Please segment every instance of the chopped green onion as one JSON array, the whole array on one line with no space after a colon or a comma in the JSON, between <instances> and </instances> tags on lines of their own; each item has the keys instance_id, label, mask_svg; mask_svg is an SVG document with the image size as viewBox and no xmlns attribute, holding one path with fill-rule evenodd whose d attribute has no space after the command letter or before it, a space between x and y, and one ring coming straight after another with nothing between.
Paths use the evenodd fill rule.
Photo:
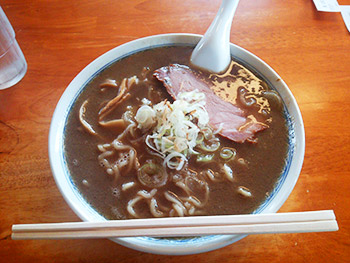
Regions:
<instances>
[{"instance_id":1,"label":"chopped green onion","mask_svg":"<svg viewBox=\"0 0 350 263\"><path fill-rule=\"evenodd\" d=\"M197 156L197 162L209 162L213 160L214 154L209 154L203 155L205 154L201 154Z\"/></svg>"},{"instance_id":2,"label":"chopped green onion","mask_svg":"<svg viewBox=\"0 0 350 263\"><path fill-rule=\"evenodd\" d=\"M202 141L203 143L204 137L203 133L198 133L197 139L196 140L196 144L200 144Z\"/></svg>"},{"instance_id":3,"label":"chopped green onion","mask_svg":"<svg viewBox=\"0 0 350 263\"><path fill-rule=\"evenodd\" d=\"M151 187L152 188L156 187L155 188L163 186L167 182L168 176L165 170L162 166L151 161L145 164L139 168L138 173L138 180L145 186Z\"/></svg>"},{"instance_id":4,"label":"chopped green onion","mask_svg":"<svg viewBox=\"0 0 350 263\"><path fill-rule=\"evenodd\" d=\"M209 141L209 143L203 141L200 145L200 148L205 151L210 152L214 152L219 149L220 145L220 141L217 139L218 140L213 140Z\"/></svg>"},{"instance_id":5,"label":"chopped green onion","mask_svg":"<svg viewBox=\"0 0 350 263\"><path fill-rule=\"evenodd\" d=\"M156 164L155 164L151 162L149 163L147 163L143 165L140 169L141 170L146 173L150 175L151 175L155 174L158 170L159 169Z\"/></svg>"},{"instance_id":6,"label":"chopped green onion","mask_svg":"<svg viewBox=\"0 0 350 263\"><path fill-rule=\"evenodd\" d=\"M202 129L203 134L205 139L209 140L210 139L212 138L213 134L211 129L209 128L204 128L206 129Z\"/></svg>"},{"instance_id":7,"label":"chopped green onion","mask_svg":"<svg viewBox=\"0 0 350 263\"><path fill-rule=\"evenodd\" d=\"M220 157L225 160L230 160L235 157L236 153L236 150L232 148L224 147L223 147L220 152Z\"/></svg>"}]
</instances>

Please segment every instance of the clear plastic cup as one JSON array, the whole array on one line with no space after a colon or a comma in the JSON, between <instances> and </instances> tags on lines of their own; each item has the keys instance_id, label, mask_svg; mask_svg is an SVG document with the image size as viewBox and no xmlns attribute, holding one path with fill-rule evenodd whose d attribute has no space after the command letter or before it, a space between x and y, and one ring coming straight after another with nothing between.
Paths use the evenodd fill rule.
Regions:
<instances>
[{"instance_id":1,"label":"clear plastic cup","mask_svg":"<svg viewBox=\"0 0 350 263\"><path fill-rule=\"evenodd\" d=\"M26 73L27 69L27 64L23 54L15 38L15 33L10 23L1 7L0 8L0 90L8 88L16 84L23 78Z\"/></svg>"}]
</instances>

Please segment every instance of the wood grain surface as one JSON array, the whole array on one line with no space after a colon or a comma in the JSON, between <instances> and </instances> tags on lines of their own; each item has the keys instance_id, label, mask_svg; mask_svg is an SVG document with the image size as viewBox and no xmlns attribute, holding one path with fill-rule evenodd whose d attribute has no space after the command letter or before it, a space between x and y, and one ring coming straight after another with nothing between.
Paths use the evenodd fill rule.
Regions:
<instances>
[{"instance_id":1,"label":"wood grain surface","mask_svg":"<svg viewBox=\"0 0 350 263\"><path fill-rule=\"evenodd\" d=\"M183 262L350 262L350 114L350 36L339 13L329 13L317 12L311 0L241 0L232 26L231 41L254 53L274 68L289 86L299 104L304 120L306 135L306 153L302 172L294 190L280 211L285 212L331 209L335 211L340 228L339 232L323 233L259 235L247 237L236 243L221 249L197 255L181 256L159 256L135 251L106 240L14 241L10 239L11 225L17 223L37 223L75 221L80 220L66 204L55 183L49 166L48 155L48 133L52 114L61 95L74 76L95 58L114 47L134 39L155 34L179 32L203 34L214 17L220 4L219 0L156 0L142 1L78 0L70 1L48 0L2 0L0 3L16 31L18 41L28 62L28 72L21 82L7 90L0 90L0 262ZM341 0L339 4L350 5L350 0Z\"/></svg>"}]
</instances>

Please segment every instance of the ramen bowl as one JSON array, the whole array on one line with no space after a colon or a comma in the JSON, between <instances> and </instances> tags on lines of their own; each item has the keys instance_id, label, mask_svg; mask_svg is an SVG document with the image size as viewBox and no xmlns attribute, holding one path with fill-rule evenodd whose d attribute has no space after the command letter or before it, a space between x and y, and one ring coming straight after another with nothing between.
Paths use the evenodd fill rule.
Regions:
<instances>
[{"instance_id":1,"label":"ramen bowl","mask_svg":"<svg viewBox=\"0 0 350 263\"><path fill-rule=\"evenodd\" d=\"M70 109L77 97L90 80L114 62L129 55L149 48L172 45L195 45L203 36L191 34L165 34L146 37L132 41L117 47L100 56L83 69L73 80L66 89L58 103L52 119L49 136L49 156L51 168L57 185L67 203L83 221L105 221L106 219L92 208L80 193L69 174L64 153L64 141L65 127ZM275 71L258 57L241 47L231 44L231 53L235 60L239 61L253 71L258 73L282 98L285 110L289 134L288 145L288 152L284 169L273 191L254 213L275 213L284 203L293 189L299 176L304 158L305 138L302 117L296 101L285 83ZM168 238L136 237L128 238L112 238L113 241L130 248L149 253L173 255L182 255L206 252L226 246L242 239L245 235L209 235L196 237Z\"/></svg>"}]
</instances>

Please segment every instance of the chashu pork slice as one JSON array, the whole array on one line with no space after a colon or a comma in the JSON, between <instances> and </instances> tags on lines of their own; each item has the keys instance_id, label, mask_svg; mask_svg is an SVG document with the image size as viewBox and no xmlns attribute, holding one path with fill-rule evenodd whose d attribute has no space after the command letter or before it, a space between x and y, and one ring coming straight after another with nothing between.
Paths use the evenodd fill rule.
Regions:
<instances>
[{"instance_id":1,"label":"chashu pork slice","mask_svg":"<svg viewBox=\"0 0 350 263\"><path fill-rule=\"evenodd\" d=\"M206 102L205 107L208 113L210 126L215 130L220 130L219 134L235 142L242 143L246 141L253 141L255 133L268 127L266 124L259 122L252 116L247 117L245 111L241 109L237 106L218 97L205 81L201 80L189 67L177 64L174 64L157 69L153 74L158 80L162 82L171 96L175 99L180 92L187 92L197 90L205 94L206 96Z\"/></svg>"}]
</instances>

